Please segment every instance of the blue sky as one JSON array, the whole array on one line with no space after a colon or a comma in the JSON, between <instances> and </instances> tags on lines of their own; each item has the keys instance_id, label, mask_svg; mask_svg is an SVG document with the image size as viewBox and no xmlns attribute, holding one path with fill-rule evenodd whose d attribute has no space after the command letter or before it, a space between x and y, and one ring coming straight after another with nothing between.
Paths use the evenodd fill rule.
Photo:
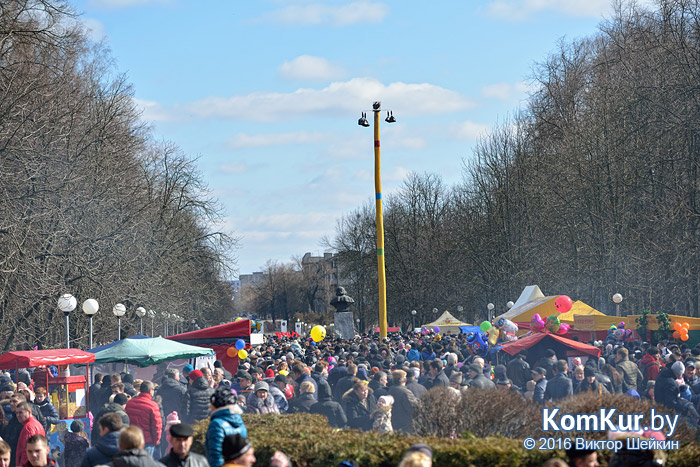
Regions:
<instances>
[{"instance_id":1,"label":"blue sky","mask_svg":"<svg viewBox=\"0 0 700 467\"><path fill-rule=\"evenodd\" d=\"M360 0L356 1L294 0L219 1L201 0L71 0L96 40L105 40L118 70L128 75L144 120L152 124L156 139L172 141L197 160L203 177L225 210L225 230L241 238L237 266L240 274L260 270L267 260L287 261L306 252L322 254L321 237L333 234L336 219L374 198L372 130L356 125L361 112L377 100L392 110L399 123L381 126L383 193L391 193L411 171L439 173L448 184L459 182L464 160L470 160L475 141L522 106L532 85L533 66L555 50L557 41L593 35L601 19L612 13L608 0L469 0L436 2Z\"/></svg>"}]
</instances>

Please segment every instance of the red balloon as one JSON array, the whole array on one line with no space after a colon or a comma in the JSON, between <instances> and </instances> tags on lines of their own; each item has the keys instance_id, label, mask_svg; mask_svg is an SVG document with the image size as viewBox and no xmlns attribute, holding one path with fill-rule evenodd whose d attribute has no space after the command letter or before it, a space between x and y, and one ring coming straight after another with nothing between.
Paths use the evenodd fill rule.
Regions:
<instances>
[{"instance_id":1,"label":"red balloon","mask_svg":"<svg viewBox=\"0 0 700 467\"><path fill-rule=\"evenodd\" d=\"M571 308L573 304L572 300L569 296L561 295L556 298L555 302L555 306L556 310L560 313L564 313L568 312Z\"/></svg>"},{"instance_id":2,"label":"red balloon","mask_svg":"<svg viewBox=\"0 0 700 467\"><path fill-rule=\"evenodd\" d=\"M676 331L673 332L673 338L675 339L679 339L681 336L680 332L676 330Z\"/></svg>"}]
</instances>

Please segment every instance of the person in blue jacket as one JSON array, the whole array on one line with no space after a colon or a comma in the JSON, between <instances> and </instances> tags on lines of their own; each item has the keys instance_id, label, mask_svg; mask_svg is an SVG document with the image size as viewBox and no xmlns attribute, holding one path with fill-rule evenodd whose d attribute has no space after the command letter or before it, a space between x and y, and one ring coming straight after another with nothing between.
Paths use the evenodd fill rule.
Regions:
<instances>
[{"instance_id":1,"label":"person in blue jacket","mask_svg":"<svg viewBox=\"0 0 700 467\"><path fill-rule=\"evenodd\" d=\"M210 467L221 467L225 462L222 452L223 441L226 436L238 433L243 437L247 437L247 429L241 417L242 411L239 405L236 405L237 395L229 388L223 386L218 388L210 398L210 407L211 409L209 426L207 430L205 444L206 457L209 463Z\"/></svg>"}]
</instances>

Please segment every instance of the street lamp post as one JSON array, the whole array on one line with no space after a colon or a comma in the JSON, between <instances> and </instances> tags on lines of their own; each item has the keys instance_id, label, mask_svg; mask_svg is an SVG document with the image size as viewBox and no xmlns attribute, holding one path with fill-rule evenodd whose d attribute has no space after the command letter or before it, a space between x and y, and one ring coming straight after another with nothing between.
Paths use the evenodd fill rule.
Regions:
<instances>
[{"instance_id":1,"label":"street lamp post","mask_svg":"<svg viewBox=\"0 0 700 467\"><path fill-rule=\"evenodd\" d=\"M93 315L96 314L99 309L99 305L96 299L87 299L83 304L83 311L89 318L89 348L92 349L93 347Z\"/></svg>"},{"instance_id":2,"label":"street lamp post","mask_svg":"<svg viewBox=\"0 0 700 467\"><path fill-rule=\"evenodd\" d=\"M126 312L126 308L123 304L119 303L117 303L113 308L113 313L118 319L118 340L121 340L121 318Z\"/></svg>"},{"instance_id":3,"label":"street lamp post","mask_svg":"<svg viewBox=\"0 0 700 467\"><path fill-rule=\"evenodd\" d=\"M140 334L144 335L143 334L143 318L146 314L147 313L144 307L137 307L135 311L135 313L140 319Z\"/></svg>"},{"instance_id":4,"label":"street lamp post","mask_svg":"<svg viewBox=\"0 0 700 467\"><path fill-rule=\"evenodd\" d=\"M384 237L381 182L380 145L380 123L381 102L377 101L373 103L374 121L375 186L376 206L377 246L377 255L379 306L379 322L380 336L382 339L387 337L386 283L385 270L384 245ZM365 127L370 127L364 111L361 118L357 121L359 125ZM392 123L397 122L392 113L387 112L386 123Z\"/></svg>"},{"instance_id":5,"label":"street lamp post","mask_svg":"<svg viewBox=\"0 0 700 467\"><path fill-rule=\"evenodd\" d=\"M623 296L619 293L615 293L612 297L613 302L615 303L616 309L616 316L619 317L620 315L619 305L623 300Z\"/></svg>"},{"instance_id":6,"label":"street lamp post","mask_svg":"<svg viewBox=\"0 0 700 467\"><path fill-rule=\"evenodd\" d=\"M358 334L361 334L360 329L360 318L358 318L356 319Z\"/></svg>"},{"instance_id":7,"label":"street lamp post","mask_svg":"<svg viewBox=\"0 0 700 467\"><path fill-rule=\"evenodd\" d=\"M494 310L495 306L493 303L488 303L487 307L488 311L488 321L490 322L492 319L492 311Z\"/></svg>"},{"instance_id":8,"label":"street lamp post","mask_svg":"<svg viewBox=\"0 0 700 467\"><path fill-rule=\"evenodd\" d=\"M414 332L415 328L415 317L417 313L417 312L415 309L411 311L412 319L412 328L411 332Z\"/></svg>"},{"instance_id":9,"label":"street lamp post","mask_svg":"<svg viewBox=\"0 0 700 467\"><path fill-rule=\"evenodd\" d=\"M70 348L69 325L69 314L75 309L77 305L77 301L75 297L70 294L65 294L58 298L58 306L59 310L63 312L65 317L66 344L66 348Z\"/></svg>"},{"instance_id":10,"label":"street lamp post","mask_svg":"<svg viewBox=\"0 0 700 467\"><path fill-rule=\"evenodd\" d=\"M149 308L148 314L151 319L152 323L151 328L151 337L154 337L154 319L156 315L156 313L154 310L150 309Z\"/></svg>"},{"instance_id":11,"label":"street lamp post","mask_svg":"<svg viewBox=\"0 0 700 467\"><path fill-rule=\"evenodd\" d=\"M162 337L167 337L168 335L168 320L170 317L170 313L166 312L163 312L162 315L164 319L164 336Z\"/></svg>"}]
</instances>

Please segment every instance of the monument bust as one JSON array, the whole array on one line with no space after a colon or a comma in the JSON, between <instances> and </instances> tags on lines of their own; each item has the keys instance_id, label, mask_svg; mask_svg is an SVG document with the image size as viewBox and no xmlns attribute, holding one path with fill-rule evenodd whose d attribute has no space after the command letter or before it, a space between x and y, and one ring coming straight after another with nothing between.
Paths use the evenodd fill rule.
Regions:
<instances>
[{"instance_id":1,"label":"monument bust","mask_svg":"<svg viewBox=\"0 0 700 467\"><path fill-rule=\"evenodd\" d=\"M331 299L330 304L332 306L336 309L336 312L346 312L350 306L354 303L354 299L347 295L344 287L337 287L336 292L336 296Z\"/></svg>"}]
</instances>

